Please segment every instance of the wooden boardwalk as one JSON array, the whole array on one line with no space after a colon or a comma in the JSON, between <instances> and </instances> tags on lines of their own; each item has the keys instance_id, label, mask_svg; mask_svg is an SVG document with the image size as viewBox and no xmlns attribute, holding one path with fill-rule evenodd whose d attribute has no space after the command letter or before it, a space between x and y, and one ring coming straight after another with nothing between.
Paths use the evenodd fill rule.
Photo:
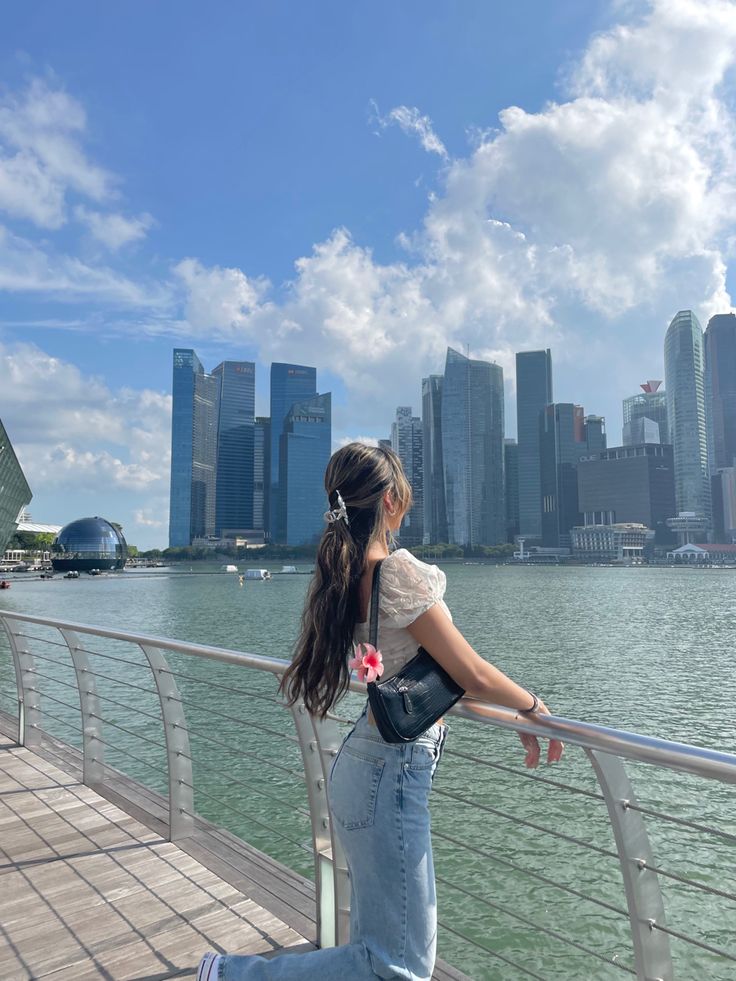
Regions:
<instances>
[{"instance_id":1,"label":"wooden boardwalk","mask_svg":"<svg viewBox=\"0 0 736 981\"><path fill-rule=\"evenodd\" d=\"M10 734L16 732L16 722L0 711L0 981L97 981L160 981L171 978L194 978L199 959L206 950L270 954L311 950L316 934L314 884L233 836L200 819L194 835L175 845L166 840L167 810L165 799L120 774L106 786L104 798L81 782L80 752L46 734L37 751L19 747ZM464 974L438 960L433 981L471 981Z\"/></svg>"},{"instance_id":2,"label":"wooden boardwalk","mask_svg":"<svg viewBox=\"0 0 736 981\"><path fill-rule=\"evenodd\" d=\"M44 756L22 748L0 734L0 980L9 981L50 978L56 981L192 978L201 954L209 949L246 953L263 953L289 947L312 949L303 935L252 897L264 891L253 877L250 890L244 873L237 889L192 856L81 783Z\"/></svg>"}]
</instances>

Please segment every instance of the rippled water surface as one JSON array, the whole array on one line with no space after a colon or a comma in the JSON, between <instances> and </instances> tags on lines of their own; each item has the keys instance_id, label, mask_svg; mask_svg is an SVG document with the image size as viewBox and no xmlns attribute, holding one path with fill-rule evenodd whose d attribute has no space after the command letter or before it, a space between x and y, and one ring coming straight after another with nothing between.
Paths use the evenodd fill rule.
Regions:
<instances>
[{"instance_id":1,"label":"rippled water surface","mask_svg":"<svg viewBox=\"0 0 736 981\"><path fill-rule=\"evenodd\" d=\"M571 747L560 767L539 769L532 780L521 766L522 750L513 735L454 720L432 798L441 930L440 954L475 978L508 981L530 976L566 981L621 977L631 961L625 901L609 823L587 757ZM736 751L734 635L736 573L728 570L503 567L448 564L447 600L457 624L478 651L524 685L540 693L555 713L732 752ZM310 835L299 755L285 711L272 700L276 686L270 678L226 665L171 656L190 726L196 808L286 863L311 876ZM0 597L0 607L288 658L309 576L281 576L239 587L236 576L198 571L129 572L118 576L46 581L17 579ZM646 821L659 868L725 893L716 897L667 876L661 878L669 926L708 945L736 950L735 843L650 817ZM151 688L142 657L112 642L89 641L105 709L108 762L163 791L165 765L156 697L120 685L123 680ZM628 767L639 800L650 808L736 835L733 789L638 764ZM39 687L62 701L46 701L49 731L77 743L73 688L53 687L52 678L74 683L61 649L38 642L36 649L51 659L39 665ZM736 964L671 938L680 978L736 979ZM0 661L0 705L13 708L14 675L4 648ZM360 704L351 697L341 713L355 718ZM538 779L562 781L586 793L574 793Z\"/></svg>"}]
</instances>

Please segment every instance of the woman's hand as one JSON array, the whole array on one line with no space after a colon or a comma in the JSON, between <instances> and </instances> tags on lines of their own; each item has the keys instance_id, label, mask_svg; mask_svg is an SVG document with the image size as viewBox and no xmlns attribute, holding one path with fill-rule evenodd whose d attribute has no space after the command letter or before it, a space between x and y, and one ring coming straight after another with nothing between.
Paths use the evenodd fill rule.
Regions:
<instances>
[{"instance_id":1,"label":"woman's hand","mask_svg":"<svg viewBox=\"0 0 736 981\"><path fill-rule=\"evenodd\" d=\"M527 768L536 768L539 763L541 752L538 738L531 734L519 732L519 738L526 752L524 763ZM550 738L547 755L547 763L559 762L565 745L559 740ZM533 715L551 715L550 711L539 698L539 704Z\"/></svg>"}]
</instances>

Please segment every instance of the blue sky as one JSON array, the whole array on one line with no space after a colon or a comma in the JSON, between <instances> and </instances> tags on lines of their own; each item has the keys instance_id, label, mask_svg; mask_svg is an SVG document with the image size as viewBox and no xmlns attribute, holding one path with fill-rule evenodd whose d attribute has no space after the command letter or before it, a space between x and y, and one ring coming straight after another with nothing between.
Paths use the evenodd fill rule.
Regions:
<instances>
[{"instance_id":1,"label":"blue sky","mask_svg":"<svg viewBox=\"0 0 736 981\"><path fill-rule=\"evenodd\" d=\"M730 309L728 282L732 250L734 139L732 68L736 11L727 0L522 3L477 2L349 4L138 2L124 4L33 2L6 10L0 48L0 410L34 490L33 517L60 523L93 511L122 522L131 541L147 547L166 542L171 348L192 345L210 368L225 356L258 361L258 410L266 411L269 360L316 363L321 388L336 395L335 438L385 435L397 404L418 404L421 374L440 370L448 342L502 363L507 378L509 433L513 433L513 351L551 345L557 396L607 416L610 444L620 440L620 401L648 377L662 377L662 339L669 318L684 306L702 317Z\"/></svg>"}]
</instances>

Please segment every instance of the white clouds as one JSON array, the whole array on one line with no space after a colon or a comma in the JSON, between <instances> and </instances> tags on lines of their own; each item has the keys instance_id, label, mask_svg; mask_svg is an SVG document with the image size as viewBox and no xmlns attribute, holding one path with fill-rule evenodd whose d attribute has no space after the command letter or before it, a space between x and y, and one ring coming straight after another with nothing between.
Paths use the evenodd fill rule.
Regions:
<instances>
[{"instance_id":1,"label":"white clouds","mask_svg":"<svg viewBox=\"0 0 736 981\"><path fill-rule=\"evenodd\" d=\"M219 267L205 268L197 259L187 258L178 263L174 268L174 272L186 289L186 318L195 329L229 331L247 326L249 316L267 290L268 284L264 279L250 280L240 269Z\"/></svg>"},{"instance_id":2,"label":"white clouds","mask_svg":"<svg viewBox=\"0 0 736 981\"><path fill-rule=\"evenodd\" d=\"M91 210L80 205L75 208L75 217L86 226L93 237L110 250L115 251L124 246L144 238L153 223L152 215L145 213L135 218L128 218L123 215L115 213L103 213Z\"/></svg>"},{"instance_id":3,"label":"white clouds","mask_svg":"<svg viewBox=\"0 0 736 981\"><path fill-rule=\"evenodd\" d=\"M161 517L151 517L150 509L135 509L133 515L135 524L142 527L159 528L164 526L165 522Z\"/></svg>"},{"instance_id":4,"label":"white clouds","mask_svg":"<svg viewBox=\"0 0 736 981\"><path fill-rule=\"evenodd\" d=\"M36 79L19 95L9 93L0 99L0 208L13 216L28 219L40 227L56 229L66 222L66 196L70 190L98 202L106 201L112 194L115 182L111 174L89 160L80 144L86 127L85 113L79 102L61 90L53 88L44 80Z\"/></svg>"},{"instance_id":5,"label":"white clouds","mask_svg":"<svg viewBox=\"0 0 736 981\"><path fill-rule=\"evenodd\" d=\"M371 100L371 105L376 121L382 130L393 124L398 125L405 134L416 136L424 150L439 156L444 160L449 159L449 155L444 145L433 129L431 119L426 115L422 115L416 107L410 107L402 105L394 108L385 116L381 116L375 102Z\"/></svg>"},{"instance_id":6,"label":"white clouds","mask_svg":"<svg viewBox=\"0 0 736 981\"><path fill-rule=\"evenodd\" d=\"M19 292L44 294L63 299L87 298L112 304L153 309L169 306L172 298L167 284L150 284L138 283L108 267L91 265L74 256L56 253L50 249L42 247L0 225L0 289L13 293Z\"/></svg>"},{"instance_id":7,"label":"white clouds","mask_svg":"<svg viewBox=\"0 0 736 981\"><path fill-rule=\"evenodd\" d=\"M45 494L57 487L73 487L103 496L111 491L122 490L148 494L168 490L168 464L170 453L170 397L149 390L137 391L125 388L113 393L100 379L83 375L75 366L49 355L29 343L12 346L0 346L0 371L3 417L32 488L43 487Z\"/></svg>"}]
</instances>

